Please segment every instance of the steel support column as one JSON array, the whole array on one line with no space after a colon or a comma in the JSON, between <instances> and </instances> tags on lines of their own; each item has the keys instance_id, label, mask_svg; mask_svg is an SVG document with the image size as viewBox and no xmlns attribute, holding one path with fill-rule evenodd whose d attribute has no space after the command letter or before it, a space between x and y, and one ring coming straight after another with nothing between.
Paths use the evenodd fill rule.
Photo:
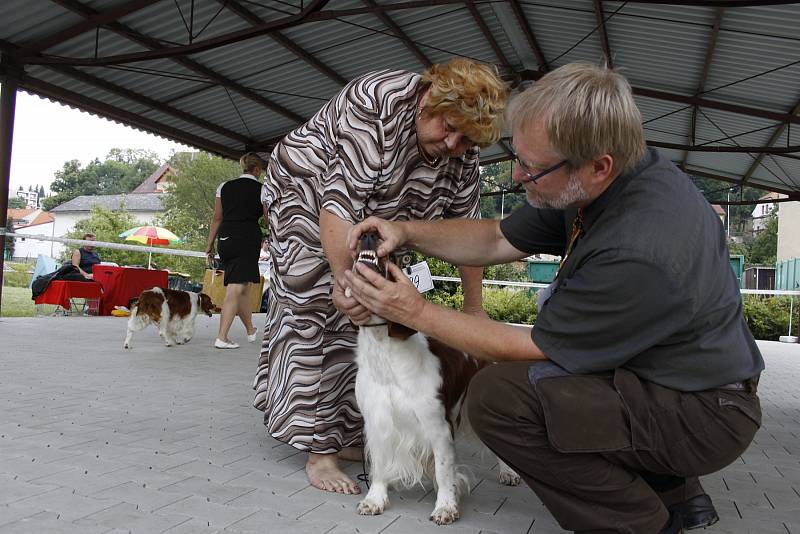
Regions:
<instances>
[{"instance_id":1,"label":"steel support column","mask_svg":"<svg viewBox=\"0 0 800 534\"><path fill-rule=\"evenodd\" d=\"M10 171L17 85L16 80L10 76L4 76L2 80L2 86L0 90L0 228L5 229L7 222ZM5 258L5 248L6 238L4 234L0 234L0 308L2 304L3 272Z\"/></svg>"}]
</instances>

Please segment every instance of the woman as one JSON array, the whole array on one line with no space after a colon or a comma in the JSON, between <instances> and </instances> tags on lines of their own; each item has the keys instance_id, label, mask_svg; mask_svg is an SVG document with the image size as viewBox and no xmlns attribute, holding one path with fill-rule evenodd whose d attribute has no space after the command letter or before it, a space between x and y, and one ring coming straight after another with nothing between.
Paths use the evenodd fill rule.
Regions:
<instances>
[{"instance_id":1,"label":"woman","mask_svg":"<svg viewBox=\"0 0 800 534\"><path fill-rule=\"evenodd\" d=\"M370 73L351 82L308 122L286 136L272 152L261 197L269 224L272 261L268 314L255 386L255 407L265 411L265 424L271 436L309 454L306 470L310 483L319 489L357 494L361 489L338 467L338 458L355 459L359 454L351 448L361 446L361 419L354 397L356 328L349 322L364 320L370 312L344 293L343 273L353 265L346 243L347 229L370 214L396 220L479 216L478 147L496 143L501 132L507 90L492 67L456 58L445 65L433 65L423 74L387 70ZM481 269L461 268L465 291L464 310L481 313Z\"/></svg>"},{"instance_id":2,"label":"woman","mask_svg":"<svg viewBox=\"0 0 800 534\"><path fill-rule=\"evenodd\" d=\"M85 278L93 279L93 266L101 262L101 258L91 245L85 245L74 251L71 258L71 262L80 272ZM82 239L94 241L96 238L95 234L91 233L85 233Z\"/></svg>"},{"instance_id":3,"label":"woman","mask_svg":"<svg viewBox=\"0 0 800 534\"><path fill-rule=\"evenodd\" d=\"M240 345L229 340L228 333L237 314L246 328L248 342L255 342L257 330L252 323L252 313L250 297L251 283L260 283L260 276L258 264L261 239L261 231L258 221L263 212L259 197L261 189L260 179L266 163L258 154L250 152L240 157L240 165L243 173L239 178L221 183L216 192L214 214L209 233L206 254L212 259L214 255L214 241L219 236L219 253L223 268L226 291L221 313L218 334L213 346L219 349L237 349Z\"/></svg>"}]
</instances>

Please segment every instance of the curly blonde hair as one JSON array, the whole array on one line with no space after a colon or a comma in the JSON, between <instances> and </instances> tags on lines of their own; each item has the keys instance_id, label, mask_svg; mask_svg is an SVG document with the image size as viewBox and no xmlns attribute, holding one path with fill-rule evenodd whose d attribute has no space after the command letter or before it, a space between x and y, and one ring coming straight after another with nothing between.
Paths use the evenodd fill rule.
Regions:
<instances>
[{"instance_id":1,"label":"curly blonde hair","mask_svg":"<svg viewBox=\"0 0 800 534\"><path fill-rule=\"evenodd\" d=\"M507 90L495 67L458 57L445 64L434 64L422 74L423 83L430 88L424 107L420 110L437 115L444 115L455 128L481 147L485 147L497 142L501 135L504 124L504 113L507 97Z\"/></svg>"},{"instance_id":2,"label":"curly blonde hair","mask_svg":"<svg viewBox=\"0 0 800 534\"><path fill-rule=\"evenodd\" d=\"M261 156L255 152L249 152L242 155L239 161L241 169L243 173L251 174L257 177L263 171L267 168L267 164Z\"/></svg>"}]
</instances>

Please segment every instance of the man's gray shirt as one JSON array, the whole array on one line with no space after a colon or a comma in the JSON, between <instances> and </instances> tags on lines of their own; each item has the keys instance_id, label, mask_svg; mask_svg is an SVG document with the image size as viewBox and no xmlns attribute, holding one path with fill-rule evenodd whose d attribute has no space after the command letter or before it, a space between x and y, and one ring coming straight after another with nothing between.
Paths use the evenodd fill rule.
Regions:
<instances>
[{"instance_id":1,"label":"man's gray shirt","mask_svg":"<svg viewBox=\"0 0 800 534\"><path fill-rule=\"evenodd\" d=\"M743 317L740 291L730 263L722 222L688 177L651 147L632 171L618 177L604 193L584 210L584 233L556 278L553 293L539 311L532 338L546 356L572 373L596 373L624 366L646 380L685 392L708 389L756 376L764 367L763 360ZM501 222L501 231L511 244L523 252L564 254L576 210L542 210L526 205Z\"/></svg>"}]
</instances>

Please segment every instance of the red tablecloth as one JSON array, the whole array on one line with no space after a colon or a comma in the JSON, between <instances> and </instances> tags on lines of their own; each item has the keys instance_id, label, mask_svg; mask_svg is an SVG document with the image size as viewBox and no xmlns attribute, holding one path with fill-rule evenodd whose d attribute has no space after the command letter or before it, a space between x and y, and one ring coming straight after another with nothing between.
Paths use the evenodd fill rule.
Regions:
<instances>
[{"instance_id":1,"label":"red tablecloth","mask_svg":"<svg viewBox=\"0 0 800 534\"><path fill-rule=\"evenodd\" d=\"M58 305L65 309L70 309L70 298L96 299L101 299L102 287L99 283L90 281L85 282L77 281L53 280L48 285L46 289L35 300L35 304L49 304Z\"/></svg>"},{"instance_id":2,"label":"red tablecloth","mask_svg":"<svg viewBox=\"0 0 800 534\"><path fill-rule=\"evenodd\" d=\"M92 272L95 281L101 284L104 291L99 310L99 315L110 315L115 306L128 306L131 299L140 295L142 291L155 287L166 288L168 283L168 271L95 265Z\"/></svg>"}]
</instances>

